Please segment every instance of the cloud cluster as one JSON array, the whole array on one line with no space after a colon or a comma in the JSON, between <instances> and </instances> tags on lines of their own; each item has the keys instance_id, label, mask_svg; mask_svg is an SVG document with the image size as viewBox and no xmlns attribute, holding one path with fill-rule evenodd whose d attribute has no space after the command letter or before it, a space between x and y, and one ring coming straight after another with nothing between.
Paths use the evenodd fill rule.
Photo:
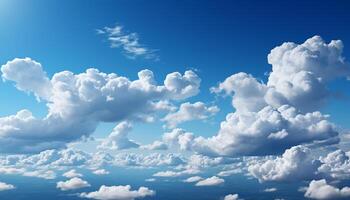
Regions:
<instances>
[{"instance_id":1,"label":"cloud cluster","mask_svg":"<svg viewBox=\"0 0 350 200\"><path fill-rule=\"evenodd\" d=\"M205 154L230 156L245 155L264 155L281 153L286 149L299 144L316 142L326 144L333 144L339 142L338 133L334 125L328 121L328 116L322 114L317 110L332 94L327 87L329 82L338 78L347 78L350 73L349 65L342 56L342 50L343 46L341 40L334 40L327 44L318 36L314 36L301 44L285 43L273 49L268 56L268 61L273 67L266 84L258 80L251 75L241 72L231 76L217 86L211 89L215 93L224 93L232 97L232 104L236 111L227 115L226 120L221 123L220 129L217 135L207 139L202 137L196 138L194 146L195 151Z\"/></svg>"},{"instance_id":2,"label":"cloud cluster","mask_svg":"<svg viewBox=\"0 0 350 200\"><path fill-rule=\"evenodd\" d=\"M108 186L102 185L98 191L87 193L81 193L80 196L84 198L96 199L101 200L133 200L137 198L142 198L155 195L155 191L151 190L146 187L141 187L137 190L131 190L131 186L130 185L122 186Z\"/></svg>"},{"instance_id":3,"label":"cloud cluster","mask_svg":"<svg viewBox=\"0 0 350 200\"><path fill-rule=\"evenodd\" d=\"M17 88L32 93L47 103L48 109L48 115L41 119L34 117L29 110L21 110L16 114L0 118L0 151L20 153L37 152L47 149L64 147L66 143L90 135L96 128L99 122L117 122L125 120L136 120L153 121L153 112L168 108L157 104L165 101L186 99L199 93L200 79L193 71L186 71L183 75L177 72L168 74L164 81L164 85L156 85L153 73L149 70L143 70L138 73L138 79L133 81L113 73L107 74L92 68L83 73L77 74L67 71L56 73L50 80L39 63L29 58L21 59L17 58L2 65L1 70L3 79L15 82Z\"/></svg>"}]
</instances>

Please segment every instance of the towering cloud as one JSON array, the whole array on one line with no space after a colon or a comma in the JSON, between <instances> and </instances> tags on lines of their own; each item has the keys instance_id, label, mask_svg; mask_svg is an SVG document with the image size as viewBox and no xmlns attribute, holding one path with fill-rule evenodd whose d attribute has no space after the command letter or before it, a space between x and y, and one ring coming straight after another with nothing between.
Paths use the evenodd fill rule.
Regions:
<instances>
[{"instance_id":1,"label":"towering cloud","mask_svg":"<svg viewBox=\"0 0 350 200\"><path fill-rule=\"evenodd\" d=\"M230 76L216 87L212 88L212 92L219 93L223 92L228 95L232 96L232 104L236 111L227 115L226 120L221 123L220 129L217 135L208 139L200 137L195 140L194 149L198 152L206 154L231 156L244 155L261 155L281 153L286 149L299 144L316 142L326 144L338 143L338 133L333 124L328 121L328 116L321 114L317 109L332 95L327 86L329 82L337 78L349 77L350 71L349 65L342 56L343 43L339 40L334 40L327 44L318 36L314 36L301 44L297 44L289 42L273 49L268 56L268 61L273 67L266 84L258 81L252 76L243 72Z\"/></svg>"}]
</instances>

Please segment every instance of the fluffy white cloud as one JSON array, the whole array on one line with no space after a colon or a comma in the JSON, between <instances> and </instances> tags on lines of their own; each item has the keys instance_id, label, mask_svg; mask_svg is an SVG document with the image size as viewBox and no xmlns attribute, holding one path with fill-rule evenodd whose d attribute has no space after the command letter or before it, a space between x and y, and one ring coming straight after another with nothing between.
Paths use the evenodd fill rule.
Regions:
<instances>
[{"instance_id":1,"label":"fluffy white cloud","mask_svg":"<svg viewBox=\"0 0 350 200\"><path fill-rule=\"evenodd\" d=\"M219 155L233 156L242 155L261 155L281 153L286 149L299 144L316 142L326 144L333 144L339 142L338 133L333 125L328 120L328 116L316 111L330 95L327 85L332 80L349 76L350 72L350 66L341 55L343 46L341 41L332 41L327 45L318 35L307 40L303 44L287 43L273 49L267 58L272 67L267 84L260 82L252 76L242 72L231 76L217 86L211 89L215 93L223 93L232 96L232 104L236 111L227 115L226 120L221 123L220 129L217 135L207 139L200 137L195 140L195 150L201 153Z\"/></svg>"},{"instance_id":2,"label":"fluffy white cloud","mask_svg":"<svg viewBox=\"0 0 350 200\"><path fill-rule=\"evenodd\" d=\"M193 182L197 182L201 180L203 180L203 178L199 176L193 176L188 178L184 180L183 181L183 182L192 183Z\"/></svg>"},{"instance_id":3,"label":"fluffy white cloud","mask_svg":"<svg viewBox=\"0 0 350 200\"><path fill-rule=\"evenodd\" d=\"M52 180L50 179L55 179L56 177L56 173L54 171L50 170L42 170L38 169L40 170L29 171L25 171L22 175L24 176L40 178L45 179Z\"/></svg>"},{"instance_id":4,"label":"fluffy white cloud","mask_svg":"<svg viewBox=\"0 0 350 200\"><path fill-rule=\"evenodd\" d=\"M161 171L154 174L153 175L153 176L158 177L177 177L185 175L189 175L198 174L200 171L197 169L186 169L182 171Z\"/></svg>"},{"instance_id":5,"label":"fluffy white cloud","mask_svg":"<svg viewBox=\"0 0 350 200\"><path fill-rule=\"evenodd\" d=\"M108 175L109 173L110 172L104 169L99 169L92 172L97 175Z\"/></svg>"},{"instance_id":6,"label":"fluffy white cloud","mask_svg":"<svg viewBox=\"0 0 350 200\"><path fill-rule=\"evenodd\" d=\"M15 186L13 185L2 182L0 182L0 191L10 190L15 189Z\"/></svg>"},{"instance_id":7,"label":"fluffy white cloud","mask_svg":"<svg viewBox=\"0 0 350 200\"><path fill-rule=\"evenodd\" d=\"M195 138L195 150L202 153L228 156L235 155L262 155L279 153L286 149L299 144L317 141L327 141L330 143L338 142L337 132L333 124L327 121L327 116L323 115L319 112L315 112L304 114L299 113L294 107L284 105L276 109L270 106L266 106L261 110L257 112L238 112L227 114L226 121L222 121L218 135L207 139L201 137Z\"/></svg>"},{"instance_id":8,"label":"fluffy white cloud","mask_svg":"<svg viewBox=\"0 0 350 200\"><path fill-rule=\"evenodd\" d=\"M350 197L350 189L349 187L345 187L340 189L328 184L327 183L325 179L320 179L322 180L312 180L310 183L304 196L308 198L317 199L342 199L342 198L346 199Z\"/></svg>"},{"instance_id":9,"label":"fluffy white cloud","mask_svg":"<svg viewBox=\"0 0 350 200\"><path fill-rule=\"evenodd\" d=\"M71 169L73 170L70 170L64 173L63 176L69 178L77 177L81 177L84 176L80 173L78 173L75 169Z\"/></svg>"},{"instance_id":10,"label":"fluffy white cloud","mask_svg":"<svg viewBox=\"0 0 350 200\"><path fill-rule=\"evenodd\" d=\"M198 186L213 186L223 184L225 182L224 179L214 176L212 176L212 177L198 181L195 185Z\"/></svg>"},{"instance_id":11,"label":"fluffy white cloud","mask_svg":"<svg viewBox=\"0 0 350 200\"><path fill-rule=\"evenodd\" d=\"M330 153L325 157L320 158L320 160L323 164L320 166L318 170L326 176L328 176L335 179L349 179L350 177L350 160L349 156L343 151L341 150L337 150L335 151Z\"/></svg>"},{"instance_id":12,"label":"fluffy white cloud","mask_svg":"<svg viewBox=\"0 0 350 200\"><path fill-rule=\"evenodd\" d=\"M139 147L142 149L153 150L166 150L168 149L168 145L161 141L155 140L157 141L155 141L152 143L147 145L143 145Z\"/></svg>"},{"instance_id":13,"label":"fluffy white cloud","mask_svg":"<svg viewBox=\"0 0 350 200\"><path fill-rule=\"evenodd\" d=\"M139 147L139 144L135 143L135 142L128 139L128 134L131 130L132 128L131 123L125 121L123 122L122 122L117 125L106 139L104 139L98 147L100 149L105 149L118 150L131 148L135 148Z\"/></svg>"},{"instance_id":14,"label":"fluffy white cloud","mask_svg":"<svg viewBox=\"0 0 350 200\"><path fill-rule=\"evenodd\" d=\"M137 190L131 190L131 186L130 185L122 186L108 186L102 185L98 191L87 193L81 193L80 196L86 198L102 200L133 200L137 198L142 198L155 195L155 191L151 190L146 187L141 187Z\"/></svg>"},{"instance_id":15,"label":"fluffy white cloud","mask_svg":"<svg viewBox=\"0 0 350 200\"><path fill-rule=\"evenodd\" d=\"M47 76L45 71L43 71L41 64L28 58L21 59L17 58L13 60L8 62L1 67L2 76L3 80L8 80L16 82L16 88L22 91L34 93L36 97L40 98L47 99L51 96L51 88L52 86L50 81Z\"/></svg>"},{"instance_id":16,"label":"fluffy white cloud","mask_svg":"<svg viewBox=\"0 0 350 200\"><path fill-rule=\"evenodd\" d=\"M230 195L226 195L224 198L224 200L242 200L244 199L240 199L238 194L228 194Z\"/></svg>"},{"instance_id":17,"label":"fluffy white cloud","mask_svg":"<svg viewBox=\"0 0 350 200\"><path fill-rule=\"evenodd\" d=\"M318 160L314 160L310 154L310 149L302 146L295 146L285 151L283 155L274 159L268 159L267 161L259 162L250 166L249 166L248 170L254 177L258 178L260 182L267 181L284 181L303 180L310 179L314 178L317 174L317 169L321 164Z\"/></svg>"},{"instance_id":18,"label":"fluffy white cloud","mask_svg":"<svg viewBox=\"0 0 350 200\"><path fill-rule=\"evenodd\" d=\"M90 187L90 184L86 181L76 177L75 177L65 181L61 181L57 182L57 186L56 187L63 191L79 189L79 188Z\"/></svg>"},{"instance_id":19,"label":"fluffy white cloud","mask_svg":"<svg viewBox=\"0 0 350 200\"><path fill-rule=\"evenodd\" d=\"M209 106L211 107L206 106L203 102L196 102L192 104L188 102L181 104L179 110L175 112L170 113L163 118L163 122L164 120L167 124L167 127L171 128L175 128L178 124L189 121L194 120L202 120L206 119L211 116L215 115L219 110L220 109L216 106Z\"/></svg>"},{"instance_id":20,"label":"fluffy white cloud","mask_svg":"<svg viewBox=\"0 0 350 200\"><path fill-rule=\"evenodd\" d=\"M127 33L122 26L118 25L114 26L116 27L105 27L102 29L98 29L97 32L98 34L102 34L106 35L108 40L110 43L110 47L113 48L122 48L126 56L130 58L133 58L141 56L145 58L150 59L156 58L158 57L154 54L155 50L150 49L145 46L140 44L139 39L139 37L137 33Z\"/></svg>"},{"instance_id":21,"label":"fluffy white cloud","mask_svg":"<svg viewBox=\"0 0 350 200\"><path fill-rule=\"evenodd\" d=\"M158 105L159 102L183 99L196 95L199 91L200 79L193 71L186 71L183 76L179 72L172 73L167 75L164 81L164 85L157 85L154 79L153 73L149 70L143 70L138 73L138 79L132 81L125 77L116 75L115 73L108 74L100 72L96 69L87 69L85 73L75 74L69 71L65 71L54 74L51 80L47 77L40 64L28 58L10 61L1 67L3 79L15 82L19 89L33 92L38 97L46 101L48 108L48 112L47 116L41 119L34 117L30 111L26 110L21 110L17 114L0 118L0 151L5 152L14 152L19 153L38 152L47 149L64 147L66 143L88 136L95 130L99 122L117 122L125 120L137 120L152 121L154 112L170 108ZM35 79L36 83L33 85L31 76L27 69L32 69L31 72L37 70Z\"/></svg>"}]
</instances>

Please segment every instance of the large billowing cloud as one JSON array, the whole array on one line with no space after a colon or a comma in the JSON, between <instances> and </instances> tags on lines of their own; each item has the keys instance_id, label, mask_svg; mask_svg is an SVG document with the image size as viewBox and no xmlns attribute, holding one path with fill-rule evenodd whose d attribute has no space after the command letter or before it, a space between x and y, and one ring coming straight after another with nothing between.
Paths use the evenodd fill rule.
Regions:
<instances>
[{"instance_id":1,"label":"large billowing cloud","mask_svg":"<svg viewBox=\"0 0 350 200\"><path fill-rule=\"evenodd\" d=\"M349 77L350 71L349 65L342 56L342 50L343 46L341 40L334 40L327 44L318 35L307 40L303 44L285 43L278 47L274 48L268 56L268 61L273 67L266 84L243 72L232 75L216 87L211 89L214 93L222 93L232 96L232 104L236 111L227 115L226 120L221 123L220 129L217 135L207 139L200 137L195 139L194 150L201 153L215 155L235 156L240 155L262 155L282 153L286 149L299 144L310 143L334 144L338 142L338 133L334 125L328 121L328 116L322 114L316 110L333 94L328 89L328 83L337 78L344 78Z\"/></svg>"},{"instance_id":2,"label":"large billowing cloud","mask_svg":"<svg viewBox=\"0 0 350 200\"><path fill-rule=\"evenodd\" d=\"M164 81L164 85L157 85L154 79L153 73L149 70L143 70L138 73L138 79L133 81L113 73L109 74L104 73L92 68L83 73L75 74L69 71L65 71L54 74L50 80L39 63L28 58L22 59L17 59L7 62L1 69L3 79L15 82L17 88L25 91L34 93L37 97L47 102L48 110L47 116L41 119L35 118L29 110L21 110L17 114L0 118L0 152L37 152L45 149L63 147L67 142L79 139L83 136L88 136L94 131L99 122L115 122L129 119L151 121L153 118L152 113L158 110L165 109L169 107L159 106L159 104L171 100L180 100L196 95L199 91L200 79L193 71L186 71L183 76L179 72L172 73L167 75Z\"/></svg>"},{"instance_id":3,"label":"large billowing cloud","mask_svg":"<svg viewBox=\"0 0 350 200\"><path fill-rule=\"evenodd\" d=\"M131 190L131 186L130 185L122 186L108 186L102 185L98 191L87 193L81 193L80 196L85 198L101 200L133 200L137 198L142 198L155 195L155 191L151 190L146 187L141 187L137 190Z\"/></svg>"}]
</instances>

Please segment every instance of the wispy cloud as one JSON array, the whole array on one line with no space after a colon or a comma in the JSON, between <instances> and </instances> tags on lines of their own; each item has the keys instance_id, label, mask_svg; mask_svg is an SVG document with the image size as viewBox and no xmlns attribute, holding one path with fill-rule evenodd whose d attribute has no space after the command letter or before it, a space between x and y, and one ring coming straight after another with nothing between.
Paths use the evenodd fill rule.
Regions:
<instances>
[{"instance_id":1,"label":"wispy cloud","mask_svg":"<svg viewBox=\"0 0 350 200\"><path fill-rule=\"evenodd\" d=\"M133 32L129 33L128 31L125 31L123 26L117 25L113 27L105 27L101 29L97 29L97 34L106 35L112 49L113 48L120 48L122 49L124 54L129 58L133 59L137 57L142 57L148 59L153 59L157 60L160 58L154 53L158 50L151 49L147 47L139 42L140 39L138 34Z\"/></svg>"}]
</instances>

